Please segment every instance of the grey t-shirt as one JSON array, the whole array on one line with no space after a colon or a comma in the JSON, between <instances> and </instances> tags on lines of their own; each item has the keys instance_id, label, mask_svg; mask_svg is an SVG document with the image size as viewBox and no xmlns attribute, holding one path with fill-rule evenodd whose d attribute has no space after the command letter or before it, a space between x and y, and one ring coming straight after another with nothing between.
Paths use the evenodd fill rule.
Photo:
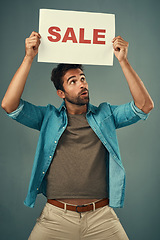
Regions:
<instances>
[{"instance_id":1,"label":"grey t-shirt","mask_svg":"<svg viewBox=\"0 0 160 240\"><path fill-rule=\"evenodd\" d=\"M53 158L52 162L48 171L47 180L47 199L73 198L104 198L108 197L108 152L92 129L89 125L86 119L86 114L74 115L68 114L68 125L65 131L62 135L58 143L56 151Z\"/></svg>"}]
</instances>

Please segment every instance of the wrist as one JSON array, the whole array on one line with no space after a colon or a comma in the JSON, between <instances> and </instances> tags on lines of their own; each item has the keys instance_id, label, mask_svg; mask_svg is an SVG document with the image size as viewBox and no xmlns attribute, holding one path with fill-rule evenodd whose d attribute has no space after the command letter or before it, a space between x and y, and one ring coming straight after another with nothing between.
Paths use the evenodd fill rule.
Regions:
<instances>
[{"instance_id":1,"label":"wrist","mask_svg":"<svg viewBox=\"0 0 160 240\"><path fill-rule=\"evenodd\" d=\"M127 58L125 59L124 59L120 61L119 62L121 66L121 67L125 67L125 66L129 65L129 62Z\"/></svg>"},{"instance_id":2,"label":"wrist","mask_svg":"<svg viewBox=\"0 0 160 240\"><path fill-rule=\"evenodd\" d=\"M24 60L25 62L32 63L34 59L34 57L27 55L25 55Z\"/></svg>"}]
</instances>

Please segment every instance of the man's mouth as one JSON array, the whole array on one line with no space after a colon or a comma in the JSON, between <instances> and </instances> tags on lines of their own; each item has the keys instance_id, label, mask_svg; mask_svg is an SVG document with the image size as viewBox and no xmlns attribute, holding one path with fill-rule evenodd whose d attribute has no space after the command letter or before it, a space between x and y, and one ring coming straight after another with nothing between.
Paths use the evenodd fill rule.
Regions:
<instances>
[{"instance_id":1,"label":"man's mouth","mask_svg":"<svg viewBox=\"0 0 160 240\"><path fill-rule=\"evenodd\" d=\"M86 91L81 94L82 95L88 95L88 91Z\"/></svg>"},{"instance_id":2,"label":"man's mouth","mask_svg":"<svg viewBox=\"0 0 160 240\"><path fill-rule=\"evenodd\" d=\"M88 89L84 90L79 94L84 96L88 95L88 90L86 90Z\"/></svg>"}]
</instances>

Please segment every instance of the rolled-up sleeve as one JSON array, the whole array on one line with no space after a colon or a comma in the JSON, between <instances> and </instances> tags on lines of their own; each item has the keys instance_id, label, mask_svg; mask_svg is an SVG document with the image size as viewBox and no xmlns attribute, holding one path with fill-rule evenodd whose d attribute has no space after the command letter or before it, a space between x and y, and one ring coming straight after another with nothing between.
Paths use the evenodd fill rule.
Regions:
<instances>
[{"instance_id":1,"label":"rolled-up sleeve","mask_svg":"<svg viewBox=\"0 0 160 240\"><path fill-rule=\"evenodd\" d=\"M138 115L141 119L146 120L148 118L149 114L150 113L147 114L145 113L141 110L135 105L134 101L132 101L131 104L131 106L136 115Z\"/></svg>"},{"instance_id":2,"label":"rolled-up sleeve","mask_svg":"<svg viewBox=\"0 0 160 240\"><path fill-rule=\"evenodd\" d=\"M134 101L131 101L131 102L121 105L117 106L113 105L111 105L111 109L115 123L116 128L119 128L127 126L132 124L142 119L142 120L146 120L149 114L144 113L144 112L137 107L134 103Z\"/></svg>"},{"instance_id":3,"label":"rolled-up sleeve","mask_svg":"<svg viewBox=\"0 0 160 240\"><path fill-rule=\"evenodd\" d=\"M16 118L17 118L19 114L22 110L24 106L24 102L21 98L20 101L18 108L14 111L10 113L7 113L8 116L13 119L16 120Z\"/></svg>"},{"instance_id":4,"label":"rolled-up sleeve","mask_svg":"<svg viewBox=\"0 0 160 240\"><path fill-rule=\"evenodd\" d=\"M47 107L45 106L36 106L28 102L21 99L19 105L16 110L10 113L7 113L7 115L11 118L24 125L35 129L40 130L42 122L44 118L44 116L46 112Z\"/></svg>"}]
</instances>

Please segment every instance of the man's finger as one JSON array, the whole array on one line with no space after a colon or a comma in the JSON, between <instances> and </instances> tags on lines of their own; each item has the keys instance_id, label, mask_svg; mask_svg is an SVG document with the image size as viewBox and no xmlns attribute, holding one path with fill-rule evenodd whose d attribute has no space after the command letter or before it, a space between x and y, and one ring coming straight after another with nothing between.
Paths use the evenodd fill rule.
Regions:
<instances>
[{"instance_id":1,"label":"man's finger","mask_svg":"<svg viewBox=\"0 0 160 240\"><path fill-rule=\"evenodd\" d=\"M38 36L36 37L41 38L40 34L37 32L33 31L30 36L31 37Z\"/></svg>"}]
</instances>

